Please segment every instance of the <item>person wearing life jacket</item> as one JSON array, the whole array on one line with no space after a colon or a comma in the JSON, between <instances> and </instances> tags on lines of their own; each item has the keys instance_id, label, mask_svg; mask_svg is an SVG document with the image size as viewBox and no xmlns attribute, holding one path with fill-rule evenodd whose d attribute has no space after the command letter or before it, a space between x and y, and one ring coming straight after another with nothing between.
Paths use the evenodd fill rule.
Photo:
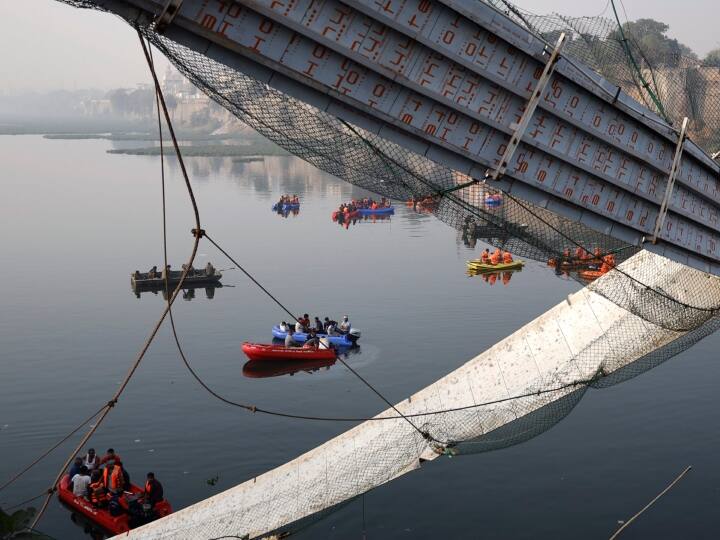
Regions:
<instances>
[{"instance_id":1,"label":"person wearing life jacket","mask_svg":"<svg viewBox=\"0 0 720 540\"><path fill-rule=\"evenodd\" d=\"M153 507L164 499L163 489L162 485L155 477L154 472L147 472L144 494L144 501Z\"/></svg>"},{"instance_id":2,"label":"person wearing life jacket","mask_svg":"<svg viewBox=\"0 0 720 540\"><path fill-rule=\"evenodd\" d=\"M490 260L490 256L489 249L486 248L481 254L481 255L480 259L482 264L488 264Z\"/></svg>"},{"instance_id":3,"label":"person wearing life jacket","mask_svg":"<svg viewBox=\"0 0 720 540\"><path fill-rule=\"evenodd\" d=\"M96 506L101 506L107 503L108 499L103 481L103 472L100 470L94 470L91 475L91 481L88 488L90 502Z\"/></svg>"},{"instance_id":4,"label":"person wearing life jacket","mask_svg":"<svg viewBox=\"0 0 720 540\"><path fill-rule=\"evenodd\" d=\"M498 248L497 247L490 257L490 264L495 265L499 264L502 259L502 253L500 249Z\"/></svg>"},{"instance_id":5,"label":"person wearing life jacket","mask_svg":"<svg viewBox=\"0 0 720 540\"><path fill-rule=\"evenodd\" d=\"M503 254L503 259L502 259L504 264L509 264L513 262L513 259L511 254L507 251L506 250Z\"/></svg>"},{"instance_id":6,"label":"person wearing life jacket","mask_svg":"<svg viewBox=\"0 0 720 540\"><path fill-rule=\"evenodd\" d=\"M102 474L102 480L106 490L112 495L118 495L124 490L125 480L120 462L115 462L113 459L107 462Z\"/></svg>"},{"instance_id":7,"label":"person wearing life jacket","mask_svg":"<svg viewBox=\"0 0 720 540\"><path fill-rule=\"evenodd\" d=\"M575 257L578 261L581 260L585 259L586 255L586 252L582 247L578 246L575 251Z\"/></svg>"}]
</instances>

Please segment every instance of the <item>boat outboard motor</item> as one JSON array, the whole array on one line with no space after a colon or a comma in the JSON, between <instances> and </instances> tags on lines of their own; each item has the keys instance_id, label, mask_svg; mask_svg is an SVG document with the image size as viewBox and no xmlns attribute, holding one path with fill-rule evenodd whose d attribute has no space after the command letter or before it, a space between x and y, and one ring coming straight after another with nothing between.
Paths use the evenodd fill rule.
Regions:
<instances>
[{"instance_id":1,"label":"boat outboard motor","mask_svg":"<svg viewBox=\"0 0 720 540\"><path fill-rule=\"evenodd\" d=\"M350 340L354 343L361 337L361 331L354 328L351 328L347 335Z\"/></svg>"}]
</instances>

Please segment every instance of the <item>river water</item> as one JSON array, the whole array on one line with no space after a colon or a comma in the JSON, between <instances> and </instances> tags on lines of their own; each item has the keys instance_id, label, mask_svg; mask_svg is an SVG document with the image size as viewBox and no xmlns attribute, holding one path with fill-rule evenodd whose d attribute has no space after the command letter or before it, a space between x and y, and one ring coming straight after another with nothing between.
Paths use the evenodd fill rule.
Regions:
<instances>
[{"instance_id":1,"label":"river water","mask_svg":"<svg viewBox=\"0 0 720 540\"><path fill-rule=\"evenodd\" d=\"M289 156L248 163L226 158L187 159L205 230L295 312L337 318L347 313L363 333L360 350L348 354L346 361L391 401L399 401L457 367L577 290L577 283L559 279L541 263L531 262L506 285L465 276L465 261L480 252L466 247L456 232L430 216L416 213L401 204L391 220L360 223L345 229L331 222L330 213L340 202L365 193ZM0 210L5 278L0 286L0 482L14 473L110 398L163 307L163 296L145 292L139 298L130 290L129 273L162 264L159 158L106 154L113 143L103 140L48 140L34 136L1 136L0 141L1 185ZM531 441L500 451L435 461L354 501L299 534L297 538L606 538L689 464L695 470L629 529L625 538L718 538L720 531L715 512L720 501L720 472L716 459L719 437L717 334L682 354L641 376L609 389L589 391L567 419ZM164 327L120 401L91 442L99 451L115 447L135 480L154 470L176 510L206 498L295 457L347 429L347 424L299 421L262 416L224 405L200 388L181 363L168 330ZM271 325L287 317L238 271L228 270L210 298L202 288L175 304L176 321L191 363L210 386L228 398L266 408L313 415L372 416L386 406L340 364L286 375L248 370L239 345L244 341L269 341ZM187 259L191 245L192 214L176 162L168 160L169 259L175 268ZM0 495L3 508L42 492L71 448L65 445ZM54 501L39 527L57 539L89 538L67 509ZM284 192L301 196L302 211L286 218L270 212L271 205ZM202 242L196 266L232 267L208 242Z\"/></svg>"}]
</instances>

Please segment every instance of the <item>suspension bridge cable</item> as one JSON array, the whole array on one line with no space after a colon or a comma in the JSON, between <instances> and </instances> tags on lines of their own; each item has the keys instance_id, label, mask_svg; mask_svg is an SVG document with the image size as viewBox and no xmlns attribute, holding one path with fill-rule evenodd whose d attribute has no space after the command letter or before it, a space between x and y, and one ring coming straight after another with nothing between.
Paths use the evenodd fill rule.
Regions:
<instances>
[{"instance_id":1,"label":"suspension bridge cable","mask_svg":"<svg viewBox=\"0 0 720 540\"><path fill-rule=\"evenodd\" d=\"M410 425L415 430L425 439L432 438L429 434L423 431L418 427L404 415L379 391L368 381L364 378L346 362L339 355L337 358L347 369L401 417L405 419ZM224 255L239 269L247 276L277 304L297 322L297 319L289 310L289 309L267 290L226 251L219 245L206 233L205 236L210 243Z\"/></svg>"},{"instance_id":2,"label":"suspension bridge cable","mask_svg":"<svg viewBox=\"0 0 720 540\"><path fill-rule=\"evenodd\" d=\"M84 436L58 472L38 513L31 524L31 528L35 528L45 512L60 480L71 462L101 425L124 391L137 370L167 315L170 307L166 307L157 321L150 334L146 339L123 381L111 400L104 406L97 421ZM193 231L194 239L190 256L181 274L180 279L168 302L168 306L172 305L180 291L195 258L202 233L198 207L174 131L170 122L170 117L151 58L139 29L136 29L144 55L154 82L156 92L159 92L159 97L184 179L193 210L196 227Z\"/></svg>"},{"instance_id":3,"label":"suspension bridge cable","mask_svg":"<svg viewBox=\"0 0 720 540\"><path fill-rule=\"evenodd\" d=\"M3 490L21 477L56 449L69 439L83 427L91 421L102 412L106 405L104 406L87 418L80 424L77 426L56 443L45 451L28 465L13 476L0 486L0 491Z\"/></svg>"},{"instance_id":4,"label":"suspension bridge cable","mask_svg":"<svg viewBox=\"0 0 720 540\"><path fill-rule=\"evenodd\" d=\"M655 497L644 507L627 521L611 536L609 540L615 540L622 532L626 528L636 519L639 517L673 487L692 469L692 466L688 466L662 491Z\"/></svg>"}]
</instances>

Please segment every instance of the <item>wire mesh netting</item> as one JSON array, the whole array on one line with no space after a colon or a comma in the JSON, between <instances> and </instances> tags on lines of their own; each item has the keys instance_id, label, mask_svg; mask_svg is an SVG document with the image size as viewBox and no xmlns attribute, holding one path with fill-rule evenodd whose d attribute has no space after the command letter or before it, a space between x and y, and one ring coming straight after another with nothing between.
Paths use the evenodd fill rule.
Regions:
<instances>
[{"instance_id":1,"label":"wire mesh netting","mask_svg":"<svg viewBox=\"0 0 720 540\"><path fill-rule=\"evenodd\" d=\"M529 383L522 397L412 419L443 449L474 453L506 447L542 433L569 413L589 386L602 387L632 378L690 347L717 328L720 291L719 279L628 245L609 236L472 179L279 92L238 71L161 36L149 24L139 30L196 86L250 127L287 150L326 172L370 191L430 212L459 231L470 246L479 239L520 256L555 264L555 272L566 272L582 281L583 273L572 268L573 254L579 249L613 255L618 266L588 286L588 291L599 295L624 310L604 333L578 351L558 369ZM624 49L612 36L617 26L605 19L569 19L561 16L541 17L518 10L502 0L485 0L551 41L553 32L567 31L572 37L564 52L587 64L657 111L657 106L642 90L637 73L630 68ZM659 70L643 75L654 79L665 114L675 117L688 115L687 110L696 111L695 138L716 137L719 115L696 96L705 78L700 68L679 63L671 69L683 71L683 77ZM347 489L347 499L367 484L369 489L379 476L395 474L398 464L412 458L423 441L399 419L394 434L376 438L374 447L357 454L353 471L367 471L367 479L354 477L343 485L340 472L334 490ZM91 0L62 0L79 7L94 7ZM401 437L411 439L410 445L398 446Z\"/></svg>"},{"instance_id":2,"label":"wire mesh netting","mask_svg":"<svg viewBox=\"0 0 720 540\"><path fill-rule=\"evenodd\" d=\"M620 87L638 101L676 125L686 116L690 119L689 132L692 139L708 151L720 150L720 67L705 64L689 50L673 40L664 40L658 28L649 29L628 21L619 26L619 20L601 16L587 17L568 17L561 14L539 15L518 7L505 0L484 0L525 28L553 43L562 31L567 34L568 40L564 48L564 54L574 57ZM638 35L642 30L653 31L651 36Z\"/></svg>"},{"instance_id":3,"label":"wire mesh netting","mask_svg":"<svg viewBox=\"0 0 720 540\"><path fill-rule=\"evenodd\" d=\"M392 199L412 202L416 207L430 212L449 225L461 231L466 242L474 244L479 239L520 256L540 261L556 260L556 271L566 272L582 281L580 273L562 268L563 259L578 249L614 255L618 266L641 249L628 245L579 223L559 216L547 210L503 193L483 183L472 184L472 179L288 96L240 72L159 35L149 25L139 29L195 85L246 124L293 154L321 169L358 186ZM690 332L695 336L707 333L720 304L720 293L702 292L706 284L691 278L670 293L661 286L650 287L646 284L668 270L656 259L646 258L643 266L634 265L631 270L615 269L604 279L590 285L591 289L644 321L672 332ZM522 11L502 0L486 0L530 29L550 39L561 31L570 32L572 37L564 51L617 81L637 87L621 46L610 38L614 23L604 18L571 19L557 15L542 17ZM653 358L675 354L683 349L677 345L653 353ZM77 7L96 8L92 0L61 0ZM608 354L604 352L593 354L595 366ZM502 204L488 203L491 196L499 197ZM691 305L699 298L705 299L701 305Z\"/></svg>"}]
</instances>

